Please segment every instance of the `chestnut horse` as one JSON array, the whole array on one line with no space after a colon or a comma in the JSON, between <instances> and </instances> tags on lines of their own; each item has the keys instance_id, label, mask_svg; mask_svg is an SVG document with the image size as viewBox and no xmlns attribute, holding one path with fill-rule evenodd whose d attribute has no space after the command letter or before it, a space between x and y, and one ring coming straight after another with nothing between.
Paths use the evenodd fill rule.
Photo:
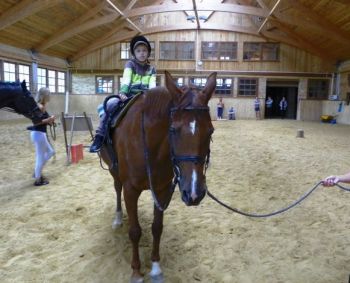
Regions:
<instances>
[{"instance_id":1,"label":"chestnut horse","mask_svg":"<svg viewBox=\"0 0 350 283\"><path fill-rule=\"evenodd\" d=\"M0 82L0 109L4 108L12 112L23 115L27 118L32 120L33 124L37 124L42 122L43 118L42 119L43 113L39 108L37 104L31 94L27 89L25 81L20 84L19 82Z\"/></svg>"},{"instance_id":2,"label":"chestnut horse","mask_svg":"<svg viewBox=\"0 0 350 283\"><path fill-rule=\"evenodd\" d=\"M154 202L154 217L152 225L153 245L151 257L152 263L152 269L150 275L153 282L163 282L163 276L160 266L159 246L163 227L163 213L171 199L174 188L178 182L182 200L189 206L199 204L206 194L206 186L205 171L209 161L211 135L213 131L209 110L208 103L216 86L216 73L211 74L208 78L205 88L201 91L191 87L178 88L170 74L165 72L166 88L160 87L148 90L136 100L112 134L113 148L118 158L118 169L112 168L107 149L103 147L101 153L103 159L109 166L110 172L113 177L117 198L117 206L115 219L112 226L115 227L122 224L121 192L123 187L123 194L129 222L129 237L132 243L132 257L131 266L133 271L130 282L143 282L143 277L139 255L139 242L141 235L141 229L138 219L138 199L143 190L151 189Z\"/></svg>"}]
</instances>

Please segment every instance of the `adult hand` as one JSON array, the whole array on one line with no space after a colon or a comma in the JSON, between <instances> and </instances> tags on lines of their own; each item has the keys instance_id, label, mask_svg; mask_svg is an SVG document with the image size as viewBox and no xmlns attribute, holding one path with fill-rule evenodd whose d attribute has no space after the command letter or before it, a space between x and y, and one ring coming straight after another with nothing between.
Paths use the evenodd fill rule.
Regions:
<instances>
[{"instance_id":1,"label":"adult hand","mask_svg":"<svg viewBox=\"0 0 350 283\"><path fill-rule=\"evenodd\" d=\"M43 123L52 125L55 121L55 116L54 115L50 116L50 117L45 119L42 121Z\"/></svg>"},{"instance_id":2,"label":"adult hand","mask_svg":"<svg viewBox=\"0 0 350 283\"><path fill-rule=\"evenodd\" d=\"M323 186L333 186L339 182L339 178L336 176L330 176L328 177L324 180L322 182Z\"/></svg>"}]
</instances>

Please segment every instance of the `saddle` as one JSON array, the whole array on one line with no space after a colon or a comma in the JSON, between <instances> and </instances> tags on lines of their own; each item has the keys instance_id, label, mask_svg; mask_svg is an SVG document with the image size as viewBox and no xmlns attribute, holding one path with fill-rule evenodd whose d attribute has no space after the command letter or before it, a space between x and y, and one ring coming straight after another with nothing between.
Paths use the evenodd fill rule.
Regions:
<instances>
[{"instance_id":1,"label":"saddle","mask_svg":"<svg viewBox=\"0 0 350 283\"><path fill-rule=\"evenodd\" d=\"M107 123L106 137L104 141L109 157L112 162L112 166L111 166L110 170L112 169L117 171L118 167L118 159L116 153L113 148L112 134L114 129L117 128L120 123L125 116L127 112L130 108L135 102L138 98L140 96L144 93L140 92L135 95L131 97L124 101L120 101L114 111L110 113L108 113L109 117ZM107 97L104 102L105 106L107 102L110 97Z\"/></svg>"}]
</instances>

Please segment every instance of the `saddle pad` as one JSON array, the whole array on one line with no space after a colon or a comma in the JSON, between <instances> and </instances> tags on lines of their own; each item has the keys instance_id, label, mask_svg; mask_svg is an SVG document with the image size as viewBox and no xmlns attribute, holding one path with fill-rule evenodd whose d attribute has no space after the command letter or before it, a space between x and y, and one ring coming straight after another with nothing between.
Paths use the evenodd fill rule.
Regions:
<instances>
[{"instance_id":1,"label":"saddle pad","mask_svg":"<svg viewBox=\"0 0 350 283\"><path fill-rule=\"evenodd\" d=\"M123 108L119 111L117 111L117 113L112 119L110 128L112 129L118 126L121 121L126 114L128 110L134 103L138 98L140 96L144 93L142 92L140 92L132 97L132 98L125 103L127 104L121 107Z\"/></svg>"}]
</instances>

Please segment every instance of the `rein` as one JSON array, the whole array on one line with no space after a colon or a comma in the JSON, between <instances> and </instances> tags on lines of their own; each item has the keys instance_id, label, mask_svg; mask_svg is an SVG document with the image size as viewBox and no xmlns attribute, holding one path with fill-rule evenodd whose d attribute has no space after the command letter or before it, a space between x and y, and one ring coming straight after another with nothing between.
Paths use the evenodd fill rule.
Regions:
<instances>
[{"instance_id":1,"label":"rein","mask_svg":"<svg viewBox=\"0 0 350 283\"><path fill-rule=\"evenodd\" d=\"M277 215L278 214L282 213L292 208L303 201L304 200L313 192L318 188L321 183L322 185L322 181L320 181L310 190L306 193L298 200L294 202L290 205L274 212L263 214L247 213L235 208L233 208L228 205L224 203L218 199L208 191L207 192L208 196L221 205L226 208L236 213L240 214L244 216L258 218L264 218ZM350 191L350 188L347 188L337 184L334 185L341 189L346 191Z\"/></svg>"},{"instance_id":2,"label":"rein","mask_svg":"<svg viewBox=\"0 0 350 283\"><path fill-rule=\"evenodd\" d=\"M174 180L172 181L172 185L170 189L171 194L168 201L165 205L166 206L162 207L157 198L155 194L155 193L152 182L152 175L150 163L149 158L149 153L146 140L146 133L144 125L144 112L142 112L142 121L141 125L142 129L142 136L144 152L144 156L146 165L146 170L149 184L149 188L152 194L152 197L155 205L159 211L165 211L168 206L170 203L172 195L178 182L178 178L174 176Z\"/></svg>"},{"instance_id":3,"label":"rein","mask_svg":"<svg viewBox=\"0 0 350 283\"><path fill-rule=\"evenodd\" d=\"M56 141L56 136L57 138L56 134L56 130L57 124L55 123L51 124L53 125L49 124L50 128L50 134L53 141Z\"/></svg>"}]
</instances>

